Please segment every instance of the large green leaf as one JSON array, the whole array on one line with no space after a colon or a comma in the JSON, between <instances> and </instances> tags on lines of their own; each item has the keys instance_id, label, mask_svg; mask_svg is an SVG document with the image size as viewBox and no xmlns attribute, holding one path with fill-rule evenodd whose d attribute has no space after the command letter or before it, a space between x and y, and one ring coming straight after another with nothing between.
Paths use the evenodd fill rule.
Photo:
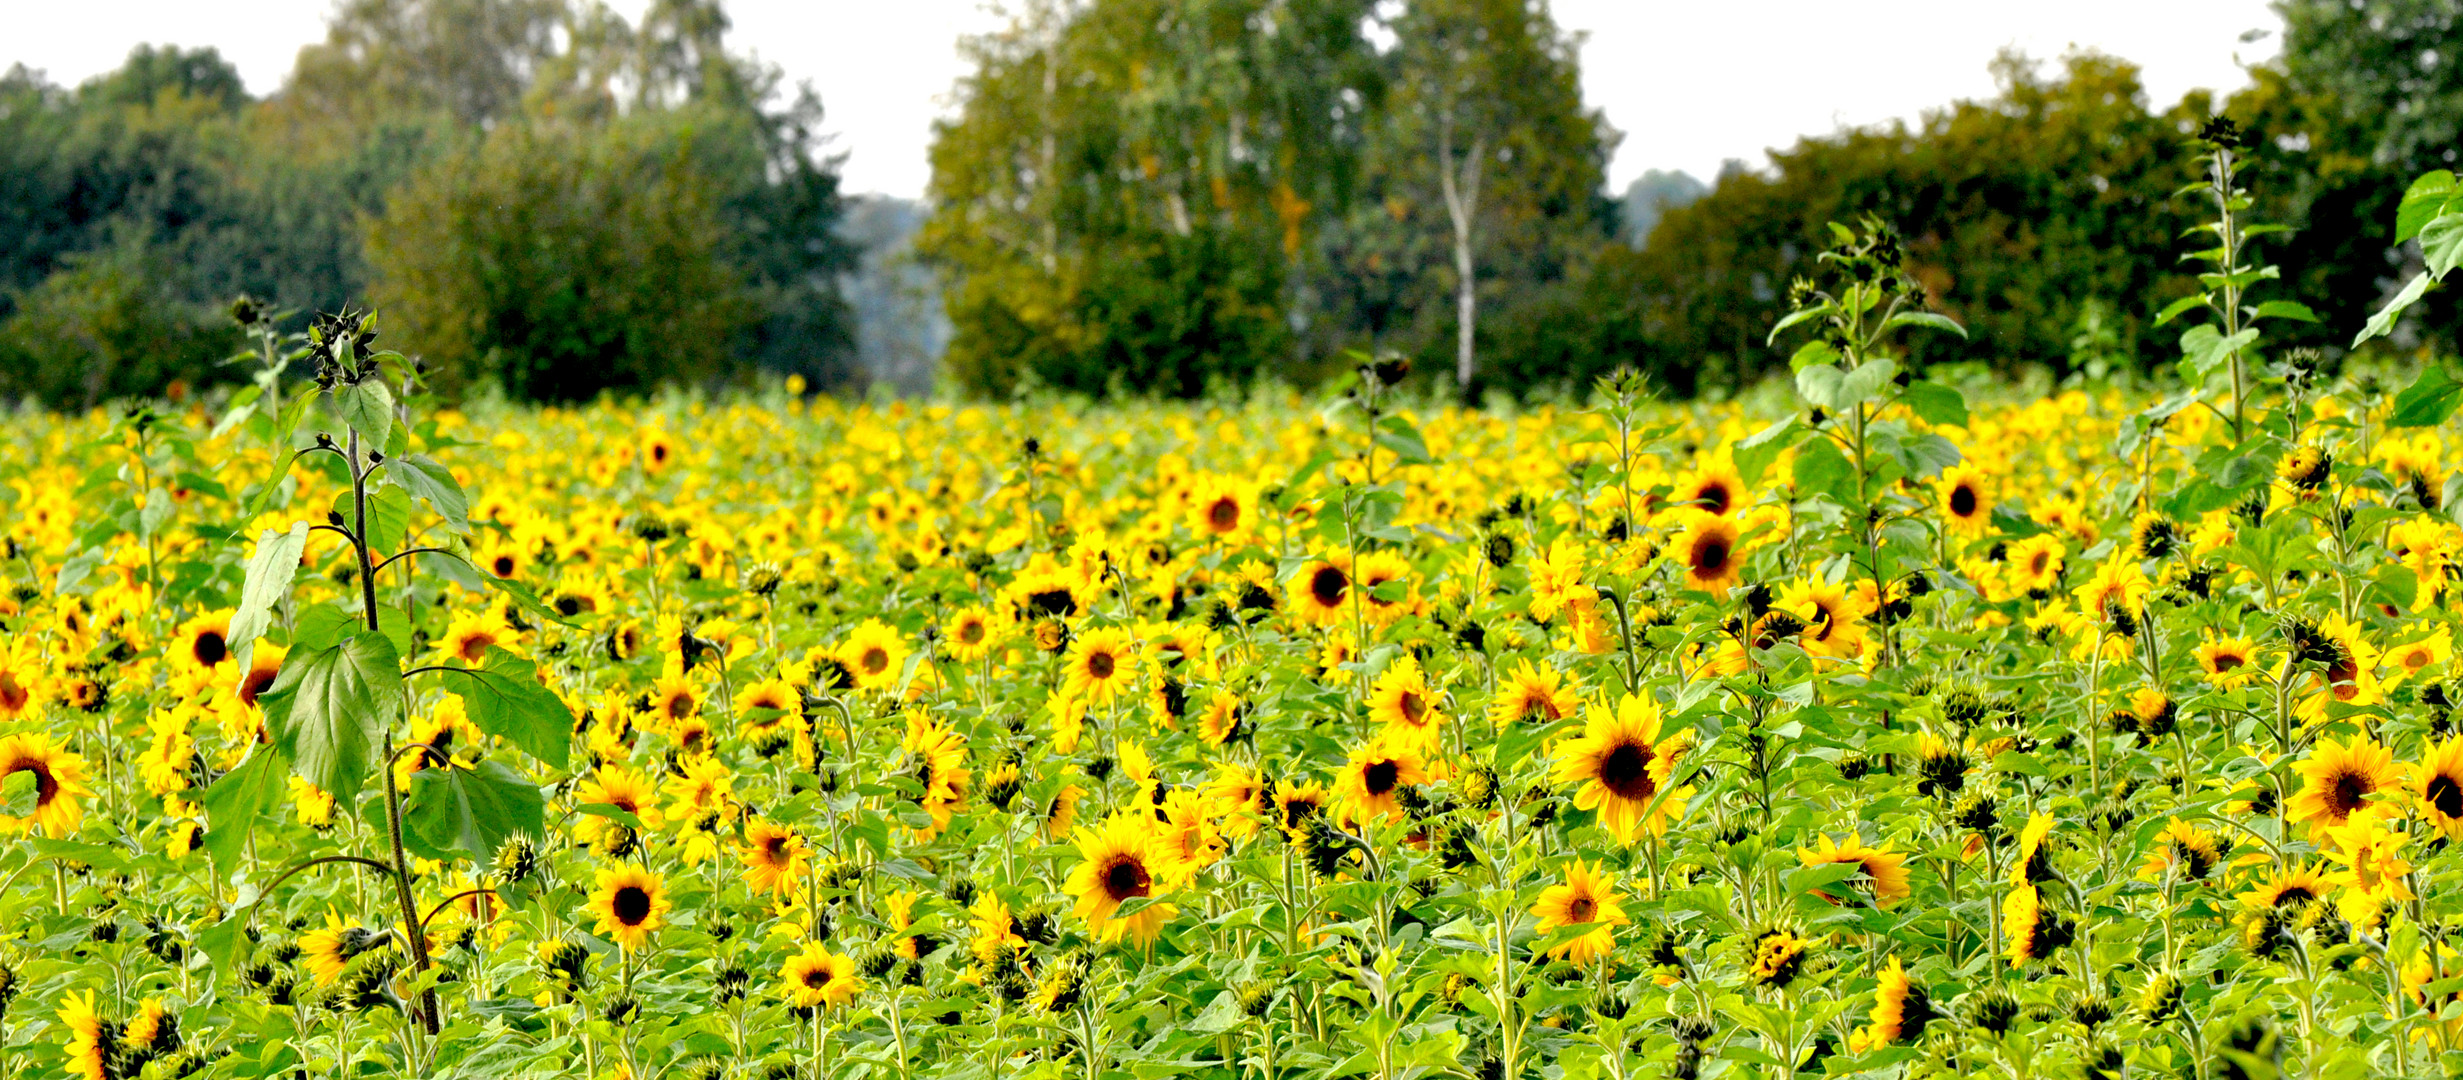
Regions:
<instances>
[{"instance_id":1,"label":"large green leaf","mask_svg":"<svg viewBox=\"0 0 2463 1080\"><path fill-rule=\"evenodd\" d=\"M1792 473L1798 500L1816 494L1827 494L1843 505L1854 505L1854 468L1830 438L1823 437L1806 440L1797 450Z\"/></svg>"},{"instance_id":2,"label":"large green leaf","mask_svg":"<svg viewBox=\"0 0 2463 1080\"><path fill-rule=\"evenodd\" d=\"M1968 408L1963 396L1957 389L1929 380L1921 380L1909 384L1901 398L1917 416L1930 423L1941 425L1967 426L1969 420Z\"/></svg>"},{"instance_id":3,"label":"large green leaf","mask_svg":"<svg viewBox=\"0 0 2463 1080\"><path fill-rule=\"evenodd\" d=\"M2463 214L2448 213L2433 220L2421 232L2419 238L2425 264L2432 277L2441 280L2459 264L2463 262Z\"/></svg>"},{"instance_id":4,"label":"large green leaf","mask_svg":"<svg viewBox=\"0 0 2463 1080\"><path fill-rule=\"evenodd\" d=\"M209 821L203 845L218 866L226 868L237 865L248 838L262 818L283 806L287 796L286 771L274 749L259 747L238 767L208 786L201 799Z\"/></svg>"},{"instance_id":5,"label":"large green leaf","mask_svg":"<svg viewBox=\"0 0 2463 1080\"><path fill-rule=\"evenodd\" d=\"M2463 403L2463 383L2457 383L2437 364L2433 362L2424 368L2415 382L2397 395L2388 423L2393 427L2433 427L2445 423Z\"/></svg>"},{"instance_id":6,"label":"large green leaf","mask_svg":"<svg viewBox=\"0 0 2463 1080\"><path fill-rule=\"evenodd\" d=\"M449 859L463 854L480 861L488 860L505 840L516 834L544 837L544 801L538 788L498 762L488 761L473 769L437 765L415 772L404 814L404 843L414 853L430 859Z\"/></svg>"},{"instance_id":7,"label":"large green leaf","mask_svg":"<svg viewBox=\"0 0 2463 1080\"><path fill-rule=\"evenodd\" d=\"M344 426L359 433L366 447L382 447L389 437L394 420L392 394L383 381L372 378L353 385L338 387L331 393L329 403L335 419Z\"/></svg>"},{"instance_id":8,"label":"large green leaf","mask_svg":"<svg viewBox=\"0 0 2463 1080\"><path fill-rule=\"evenodd\" d=\"M2351 343L2355 347L2373 338L2389 334L2400 315L2423 297L2434 282L2430 274L2424 271L2411 278L2399 293L2368 319L2363 329Z\"/></svg>"},{"instance_id":9,"label":"large green leaf","mask_svg":"<svg viewBox=\"0 0 2463 1080\"><path fill-rule=\"evenodd\" d=\"M238 661L238 670L246 673L253 643L269 627L273 611L288 594L300 564L310 526L304 522L295 522L287 532L264 531L245 571L241 600L227 628L226 645Z\"/></svg>"},{"instance_id":10,"label":"large green leaf","mask_svg":"<svg viewBox=\"0 0 2463 1080\"><path fill-rule=\"evenodd\" d=\"M412 510L412 498L404 489L392 486L378 486L367 491L367 522L365 540L373 561L380 561L388 554L401 550L405 543ZM331 508L347 524L356 525L357 508L350 490L337 492Z\"/></svg>"},{"instance_id":11,"label":"large green leaf","mask_svg":"<svg viewBox=\"0 0 2463 1080\"><path fill-rule=\"evenodd\" d=\"M572 712L555 693L538 681L536 665L499 647L489 646L482 668L452 668L447 686L462 698L471 721L484 732L503 738L549 766L560 769L566 765L573 726Z\"/></svg>"},{"instance_id":12,"label":"large green leaf","mask_svg":"<svg viewBox=\"0 0 2463 1080\"><path fill-rule=\"evenodd\" d=\"M463 489L447 467L424 455L408 455L385 462L384 475L391 484L398 486L415 498L426 503L457 532L468 533L468 499Z\"/></svg>"},{"instance_id":13,"label":"large green leaf","mask_svg":"<svg viewBox=\"0 0 2463 1080\"><path fill-rule=\"evenodd\" d=\"M272 688L260 696L269 735L299 774L348 806L374 767L377 750L400 707L399 655L386 636L361 629L324 648L289 653Z\"/></svg>"},{"instance_id":14,"label":"large green leaf","mask_svg":"<svg viewBox=\"0 0 2463 1080\"><path fill-rule=\"evenodd\" d=\"M2258 339L2259 333L2255 326L2226 337L2212 324L2201 324L2184 332L2179 341L2184 355L2183 374L2193 381L2202 380L2221 368L2235 352L2246 348Z\"/></svg>"}]
</instances>

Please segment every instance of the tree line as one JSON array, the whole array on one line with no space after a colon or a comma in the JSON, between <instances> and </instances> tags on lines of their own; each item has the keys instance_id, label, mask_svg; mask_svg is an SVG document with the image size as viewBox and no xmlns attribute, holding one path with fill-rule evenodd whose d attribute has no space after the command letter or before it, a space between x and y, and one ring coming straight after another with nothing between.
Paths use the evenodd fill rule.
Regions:
<instances>
[{"instance_id":1,"label":"tree line","mask_svg":"<svg viewBox=\"0 0 2463 1080\"><path fill-rule=\"evenodd\" d=\"M0 77L0 394L72 407L216 379L240 341L226 306L240 294L304 315L374 303L388 344L424 358L435 386L456 393L486 382L522 398L569 401L675 382L720 382L756 370L801 374L818 386L847 383L853 335L835 278L856 256L834 229L842 212L834 160L819 146L820 103L781 85L778 73L723 48L727 19L717 0L653 0L637 24L581 0L346 0L276 93L255 100L215 50L141 46L119 70L67 89L20 65Z\"/></svg>"},{"instance_id":2,"label":"tree line","mask_svg":"<svg viewBox=\"0 0 2463 1080\"><path fill-rule=\"evenodd\" d=\"M2258 219L2291 226L2258 242L2320 320L2289 339L2333 350L2421 255L2393 238L2393 207L2408 177L2453 163L2463 103L2463 0L2279 0L2284 48L2232 94L2153 103L2130 62L2094 53L1994 60L1998 92L1905 122L1811 137L1709 180L1654 172L1613 198L1604 169L1621 136L1580 98L1578 43L1534 0L1024 0L1005 30L967 41L955 115L935 126L928 214L849 214L813 95L727 48L720 0L654 0L636 23L583 0L345 0L278 90L256 99L212 49L139 48L118 71L65 88L20 65L0 78L0 394L71 406L213 380L239 342L224 308L239 293L300 313L375 303L389 344L424 358L438 387L556 401L789 372L822 389L858 388L856 304L926 319L905 246L934 274L948 325L937 376L963 393L1199 394L1269 378L1305 384L1348 368L1360 354L1397 358L1466 394L1547 392L1629 365L1677 396L1737 389L1779 365L1762 338L1838 222L1874 216L1899 230L1928 305L1971 328L1971 341L1927 340L1910 359L2094 374L2165 369L2180 347L2154 313L2196 288L2184 233L2197 221L2195 131L2221 113L2260 133L2244 164ZM2452 348L2461 311L2435 294L2400 327L2393 348ZM921 387L938 324L899 342L894 384ZM856 241L898 253L896 286L843 288L843 274L873 265Z\"/></svg>"},{"instance_id":3,"label":"tree line","mask_svg":"<svg viewBox=\"0 0 2463 1080\"><path fill-rule=\"evenodd\" d=\"M1620 136L1580 99L1575 42L1531 0L1095 0L1030 4L1010 30L968 43L976 64L933 148L935 210L919 246L941 268L953 334L944 369L961 384L996 396L1032 386L1187 394L1268 375L1303 382L1347 367L1356 353L1397 354L1468 393L1573 387L1627 365L1679 396L1741 386L1780 366L1763 337L1827 243L1828 223L1875 216L1900 230L1929 305L1969 326L1974 338L1926 341L1915 358L2088 374L2155 370L2178 358L2178 328L2154 325L2164 304L2197 290L2185 240L2200 207L2177 193L2200 178L2193 135L2217 113L2262 132L2245 172L2261 219L2292 226L2263 243L2322 319L2290 340L2334 350L2420 254L2393 241L2393 205L2411 176L2452 162L2463 108L2463 4L2448 0L2281 0L2285 48L2226 99L2201 90L2159 106L2126 59L2080 51L2049 64L2006 53L1993 61L1997 95L1934 109L1917 120L1805 138L1757 168L1730 167L1709 186L1678 173L1646 175L1620 206L1603 193L1603 167ZM2407 326L2401 345L2452 347L2457 310L2442 299Z\"/></svg>"}]
</instances>

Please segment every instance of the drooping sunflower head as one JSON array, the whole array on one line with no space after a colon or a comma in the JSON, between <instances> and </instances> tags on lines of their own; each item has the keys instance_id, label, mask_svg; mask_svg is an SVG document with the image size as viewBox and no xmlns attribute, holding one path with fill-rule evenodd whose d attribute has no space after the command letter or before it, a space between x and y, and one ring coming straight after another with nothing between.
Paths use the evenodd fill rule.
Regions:
<instances>
[{"instance_id":1,"label":"drooping sunflower head","mask_svg":"<svg viewBox=\"0 0 2463 1080\"><path fill-rule=\"evenodd\" d=\"M1754 984L1783 990L1803 973L1813 942L1794 933L1792 929L1780 925L1759 930L1747 940L1746 977Z\"/></svg>"}]
</instances>

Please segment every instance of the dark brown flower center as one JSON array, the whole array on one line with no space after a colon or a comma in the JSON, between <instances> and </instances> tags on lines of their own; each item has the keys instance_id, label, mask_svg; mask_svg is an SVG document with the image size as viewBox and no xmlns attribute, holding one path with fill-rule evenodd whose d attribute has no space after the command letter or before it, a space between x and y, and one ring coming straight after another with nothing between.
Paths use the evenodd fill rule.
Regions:
<instances>
[{"instance_id":1,"label":"dark brown flower center","mask_svg":"<svg viewBox=\"0 0 2463 1080\"><path fill-rule=\"evenodd\" d=\"M1965 518L1972 516L1977 511L1978 499L1977 494L1971 486L1962 483L1953 488L1948 500L1950 512L1956 517Z\"/></svg>"},{"instance_id":2,"label":"dark brown flower center","mask_svg":"<svg viewBox=\"0 0 2463 1080\"><path fill-rule=\"evenodd\" d=\"M1728 561L1730 550L1728 541L1720 537L1704 537L1694 544L1690 561L1691 569L1699 576L1711 576L1723 571Z\"/></svg>"},{"instance_id":3,"label":"dark brown flower center","mask_svg":"<svg viewBox=\"0 0 2463 1080\"><path fill-rule=\"evenodd\" d=\"M2245 658L2236 653L2228 652L2222 652L2215 656L2213 662L2215 671L2219 673L2226 672L2236 669L2245 663Z\"/></svg>"},{"instance_id":4,"label":"dark brown flower center","mask_svg":"<svg viewBox=\"0 0 2463 1080\"><path fill-rule=\"evenodd\" d=\"M611 900L611 910L621 924L628 927L636 927L645 922L651 913L652 901L648 892L638 885L625 885L616 890Z\"/></svg>"},{"instance_id":5,"label":"dark brown flower center","mask_svg":"<svg viewBox=\"0 0 2463 1080\"><path fill-rule=\"evenodd\" d=\"M1399 776L1399 764L1390 760L1382 760L1369 764L1363 771L1363 785L1368 794L1374 797L1387 795L1396 788Z\"/></svg>"},{"instance_id":6,"label":"dark brown flower center","mask_svg":"<svg viewBox=\"0 0 2463 1080\"><path fill-rule=\"evenodd\" d=\"M201 665L210 667L220 664L228 655L227 643L222 633L214 630L207 630L199 633L192 642L191 650L193 658Z\"/></svg>"},{"instance_id":7,"label":"dark brown flower center","mask_svg":"<svg viewBox=\"0 0 2463 1080\"><path fill-rule=\"evenodd\" d=\"M1207 514L1209 525L1218 532L1226 532L1236 527L1239 520L1239 507L1237 501L1228 497L1218 499L1210 505Z\"/></svg>"},{"instance_id":8,"label":"dark brown flower center","mask_svg":"<svg viewBox=\"0 0 2463 1080\"><path fill-rule=\"evenodd\" d=\"M49 806L59 789L59 784L46 764L35 761L26 761L18 764L16 768L10 770L9 775L22 771L34 773L37 797L36 804L38 809Z\"/></svg>"},{"instance_id":9,"label":"dark brown flower center","mask_svg":"<svg viewBox=\"0 0 2463 1080\"><path fill-rule=\"evenodd\" d=\"M1309 590L1313 599L1322 606L1332 607L1342 602L1347 592L1349 582L1346 574L1339 568L1328 565L1319 567L1310 579Z\"/></svg>"},{"instance_id":10,"label":"dark brown flower center","mask_svg":"<svg viewBox=\"0 0 2463 1080\"><path fill-rule=\"evenodd\" d=\"M503 578L512 578L517 568L517 562L512 556L500 554L491 561L491 569L496 577Z\"/></svg>"},{"instance_id":11,"label":"dark brown flower center","mask_svg":"<svg viewBox=\"0 0 2463 1080\"><path fill-rule=\"evenodd\" d=\"M2426 799L2438 813L2449 818L2463 818L2463 784L2459 784L2454 776L2442 772L2432 776L2425 788Z\"/></svg>"},{"instance_id":12,"label":"dark brown flower center","mask_svg":"<svg viewBox=\"0 0 2463 1080\"><path fill-rule=\"evenodd\" d=\"M867 675L876 675L885 671L889 665L889 655L886 649L878 646L867 647L859 659L859 665Z\"/></svg>"},{"instance_id":13,"label":"dark brown flower center","mask_svg":"<svg viewBox=\"0 0 2463 1080\"><path fill-rule=\"evenodd\" d=\"M1655 783L1649 775L1651 753L1648 747L1637 741L1623 741L1614 746L1601 761L1598 773L1598 781L1618 797L1638 801L1647 801L1656 793Z\"/></svg>"},{"instance_id":14,"label":"dark brown flower center","mask_svg":"<svg viewBox=\"0 0 2463 1080\"><path fill-rule=\"evenodd\" d=\"M1103 876L1103 883L1107 896L1116 902L1149 895L1151 880L1141 861L1134 858L1121 857L1114 860L1106 869Z\"/></svg>"},{"instance_id":15,"label":"dark brown flower center","mask_svg":"<svg viewBox=\"0 0 2463 1080\"><path fill-rule=\"evenodd\" d=\"M1426 701L1421 694L1413 690L1406 689L1401 692L1398 699L1398 710L1405 721L1414 724L1421 722L1428 712Z\"/></svg>"},{"instance_id":16,"label":"dark brown flower center","mask_svg":"<svg viewBox=\"0 0 2463 1080\"><path fill-rule=\"evenodd\" d=\"M1579 896L1569 901L1566 909L1567 919L1570 924L1582 924L1596 921L1597 905L1595 899L1585 896Z\"/></svg>"},{"instance_id":17,"label":"dark brown flower center","mask_svg":"<svg viewBox=\"0 0 2463 1080\"><path fill-rule=\"evenodd\" d=\"M2347 769L2338 773L2330 780L2325 801L2331 812L2340 820L2363 807L2365 798L2374 789L2367 778L2356 772Z\"/></svg>"},{"instance_id":18,"label":"dark brown flower center","mask_svg":"<svg viewBox=\"0 0 2463 1080\"><path fill-rule=\"evenodd\" d=\"M1086 667L1089 675L1097 679L1109 679L1114 675L1117 669L1115 658L1109 652L1097 651L1087 656Z\"/></svg>"},{"instance_id":19,"label":"dark brown flower center","mask_svg":"<svg viewBox=\"0 0 2463 1080\"><path fill-rule=\"evenodd\" d=\"M1733 494L1723 482L1706 482L1699 487L1693 501L1713 514L1724 515L1733 504Z\"/></svg>"}]
</instances>

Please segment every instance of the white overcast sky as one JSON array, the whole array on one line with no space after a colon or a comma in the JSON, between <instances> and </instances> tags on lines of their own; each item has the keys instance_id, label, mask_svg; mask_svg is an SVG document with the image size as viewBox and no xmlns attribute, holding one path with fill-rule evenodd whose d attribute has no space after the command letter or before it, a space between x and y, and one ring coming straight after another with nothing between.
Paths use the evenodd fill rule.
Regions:
<instances>
[{"instance_id":1,"label":"white overcast sky","mask_svg":"<svg viewBox=\"0 0 2463 1080\"><path fill-rule=\"evenodd\" d=\"M1789 145L1799 136L1905 117L1954 99L1991 94L1987 62L2004 45L2050 60L2073 45L2098 49L2142 64L2152 99L2161 106L2193 87L2233 89L2247 81L2240 65L2274 56L2281 21L2260 0L1723 0L1552 0L1559 25L1587 34L1582 56L1585 97L1626 135L1610 170L1616 190L1648 168L1678 168L1707 179L1730 157L1762 165L1764 149ZM925 153L931 121L948 110L950 85L965 69L954 48L958 36L996 25L980 0L730 0L734 42L818 87L850 191L920 196L930 175ZM0 0L0 65L21 61L68 85L113 68L139 42L218 47L259 95L276 89L301 45L320 39L334 0ZM613 0L615 9L634 16L645 0ZM2252 29L2270 32L2252 44L2240 39Z\"/></svg>"}]
</instances>

